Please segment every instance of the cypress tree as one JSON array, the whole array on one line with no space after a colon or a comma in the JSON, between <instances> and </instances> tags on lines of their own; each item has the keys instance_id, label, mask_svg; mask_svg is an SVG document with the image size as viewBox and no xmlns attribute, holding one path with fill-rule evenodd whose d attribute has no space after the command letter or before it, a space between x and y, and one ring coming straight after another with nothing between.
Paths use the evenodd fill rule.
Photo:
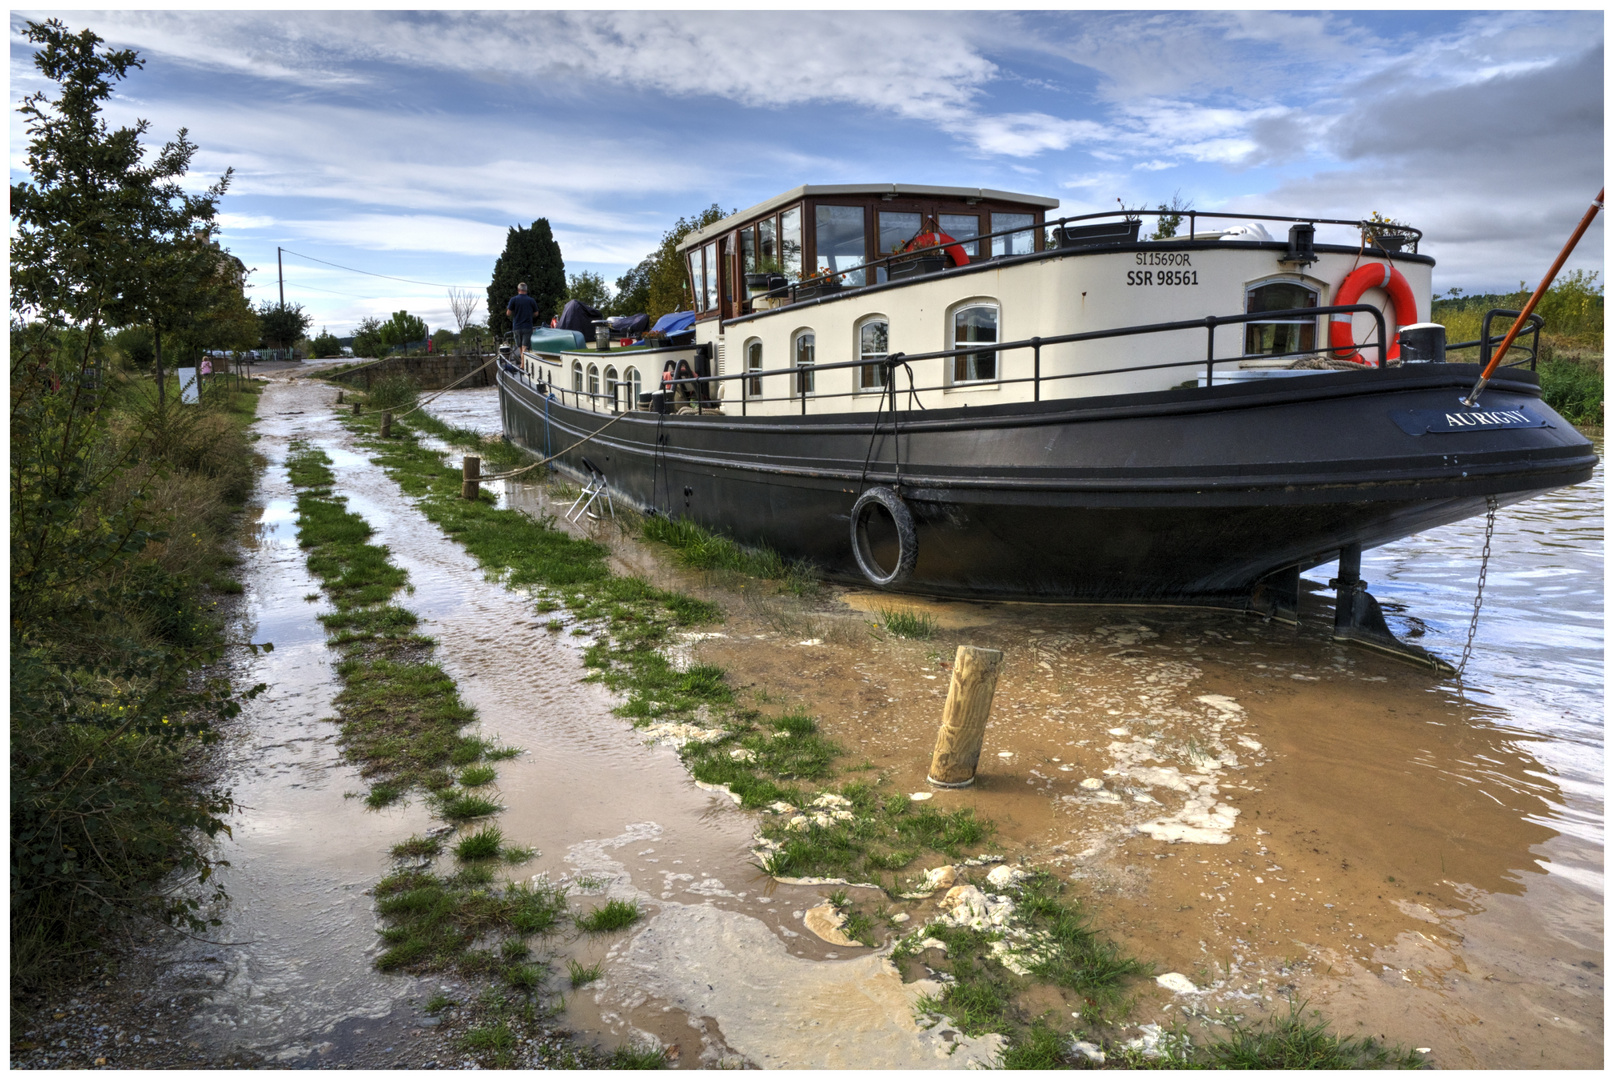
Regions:
<instances>
[{"instance_id":1,"label":"cypress tree","mask_svg":"<svg viewBox=\"0 0 1614 1080\"><path fill-rule=\"evenodd\" d=\"M546 218L539 218L528 228L518 226L510 227L505 250L496 262L488 292L489 328L495 335L502 335L510 330L510 319L504 314L509 299L516 294L518 283L528 283L529 293L538 304L536 320L543 324L559 312L567 293L567 284L562 255Z\"/></svg>"}]
</instances>

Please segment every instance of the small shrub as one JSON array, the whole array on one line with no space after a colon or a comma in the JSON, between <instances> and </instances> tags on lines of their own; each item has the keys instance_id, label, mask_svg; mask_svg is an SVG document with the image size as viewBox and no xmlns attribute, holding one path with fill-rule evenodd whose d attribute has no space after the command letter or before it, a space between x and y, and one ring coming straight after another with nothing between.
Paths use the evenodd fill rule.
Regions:
<instances>
[{"instance_id":1,"label":"small shrub","mask_svg":"<svg viewBox=\"0 0 1614 1080\"><path fill-rule=\"evenodd\" d=\"M412 379L403 375L387 375L373 381L368 391L368 403L371 408L383 410L400 410L415 404L418 399L418 388Z\"/></svg>"}]
</instances>

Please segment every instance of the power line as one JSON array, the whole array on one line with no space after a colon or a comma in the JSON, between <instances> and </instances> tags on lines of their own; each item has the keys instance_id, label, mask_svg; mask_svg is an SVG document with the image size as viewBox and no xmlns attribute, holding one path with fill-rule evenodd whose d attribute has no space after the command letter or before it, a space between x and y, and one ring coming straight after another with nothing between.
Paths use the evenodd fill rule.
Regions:
<instances>
[{"instance_id":1,"label":"power line","mask_svg":"<svg viewBox=\"0 0 1614 1080\"><path fill-rule=\"evenodd\" d=\"M370 276L414 284L445 288L478 288L477 286L451 285L408 279L356 269L313 257L301 254L288 249L280 248L286 253L315 262L352 272Z\"/></svg>"},{"instance_id":2,"label":"power line","mask_svg":"<svg viewBox=\"0 0 1614 1080\"><path fill-rule=\"evenodd\" d=\"M367 296L356 294L352 294L310 286L304 284L300 285L291 281L287 281L286 284L298 289L316 291L324 293L358 299L371 300L380 299L379 297Z\"/></svg>"}]
</instances>

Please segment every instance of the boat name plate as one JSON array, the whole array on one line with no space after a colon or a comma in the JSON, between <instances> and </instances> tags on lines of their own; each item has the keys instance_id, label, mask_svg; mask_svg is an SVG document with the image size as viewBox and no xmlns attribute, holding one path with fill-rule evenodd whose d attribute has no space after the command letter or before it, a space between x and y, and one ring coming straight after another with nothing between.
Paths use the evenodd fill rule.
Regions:
<instances>
[{"instance_id":1,"label":"boat name plate","mask_svg":"<svg viewBox=\"0 0 1614 1080\"><path fill-rule=\"evenodd\" d=\"M1408 434L1418 436L1428 433L1435 434L1475 431L1485 429L1507 429L1538 428L1551 426L1549 421L1522 408L1483 410L1476 410L1459 407L1451 410L1426 409L1416 410L1397 410L1390 413L1391 419Z\"/></svg>"}]
</instances>

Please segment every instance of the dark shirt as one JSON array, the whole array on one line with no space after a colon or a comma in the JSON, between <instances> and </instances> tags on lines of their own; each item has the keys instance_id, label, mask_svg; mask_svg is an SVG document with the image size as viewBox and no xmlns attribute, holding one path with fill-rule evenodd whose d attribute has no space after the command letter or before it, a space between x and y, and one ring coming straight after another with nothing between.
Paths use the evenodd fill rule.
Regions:
<instances>
[{"instance_id":1,"label":"dark shirt","mask_svg":"<svg viewBox=\"0 0 1614 1080\"><path fill-rule=\"evenodd\" d=\"M538 309L538 304L530 295L518 294L511 298L507 304L507 308L511 315L513 330L532 330L534 322L534 317Z\"/></svg>"}]
</instances>

